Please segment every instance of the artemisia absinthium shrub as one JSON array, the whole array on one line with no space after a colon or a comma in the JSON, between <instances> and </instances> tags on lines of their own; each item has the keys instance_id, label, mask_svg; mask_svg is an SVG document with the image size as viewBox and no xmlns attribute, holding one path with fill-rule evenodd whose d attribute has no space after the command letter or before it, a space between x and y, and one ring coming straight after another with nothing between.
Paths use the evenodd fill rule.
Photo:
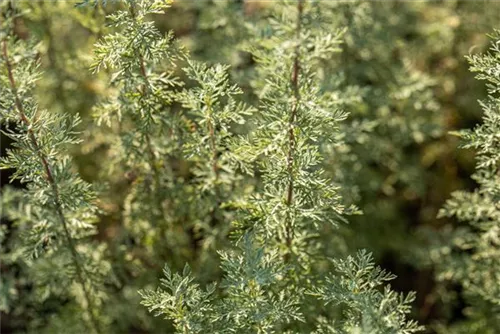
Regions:
<instances>
[{"instance_id":1,"label":"artemisia absinthium shrub","mask_svg":"<svg viewBox=\"0 0 500 334\"><path fill-rule=\"evenodd\" d=\"M26 187L21 191L3 191L2 196L2 214L14 222L15 229L9 247L14 251L9 254L6 261L18 261L22 274L29 278L29 284L34 293L33 304L50 303L53 299L66 302L57 304L57 309L62 315L58 317L37 320L32 330L39 331L49 326L52 331L66 331L103 333L105 322L98 313L106 294L104 284L110 276L110 264L103 259L106 249L105 245L94 242L91 237L96 234L97 209L95 193L90 185L82 180L75 171L68 150L69 146L79 143L77 127L80 121L79 117L60 113L52 113L39 107L33 93L35 85L40 76L37 47L36 42L23 40L13 33L14 21L21 13L8 2L1 2L2 19L0 40L1 56L1 79L0 94L2 98L0 107L1 119L5 127L4 133L13 140L13 146L1 160L1 168L11 168L15 170L12 179L20 180Z\"/></svg>"},{"instance_id":2,"label":"artemisia absinthium shrub","mask_svg":"<svg viewBox=\"0 0 500 334\"><path fill-rule=\"evenodd\" d=\"M164 271L163 288L142 291L143 304L158 315L163 315L172 320L178 333L196 333L200 332L223 333L319 332L412 333L421 329L417 324L406 319L413 296L404 297L390 290L380 291L376 288L394 277L374 266L371 256L363 251L344 260L332 260L331 268L338 273L324 280L328 260L322 254L323 245L318 242L318 235L326 224L336 224L346 219L342 216L356 209L344 207L336 185L324 175L320 145L325 141L337 141L339 124L347 115L337 108L331 92L322 92L315 79L315 68L321 60L338 51L343 30L333 33L321 28L321 2L285 1L273 4L268 13L269 27L247 46L258 65L253 85L258 95L258 112L254 117L255 129L248 135L232 141L233 154L238 160L236 167L259 175L260 184L241 209L242 214L235 225L241 237L235 241L240 251L220 251L224 276L218 291L213 284L204 289L195 283L188 266L181 274L174 274L167 265Z\"/></svg>"},{"instance_id":3,"label":"artemisia absinthium shrub","mask_svg":"<svg viewBox=\"0 0 500 334\"><path fill-rule=\"evenodd\" d=\"M218 290L214 284L200 290L187 266L180 276L166 267L164 281L167 291L142 291L143 303L153 310L170 318L179 332L267 332L321 332L411 333L419 329L415 323L406 319L412 295L405 297L387 288L382 291L377 288L394 277L374 266L371 256L362 250L352 258L328 260L326 246L318 236L332 233L334 226L355 209L344 207L340 186L329 178L324 168L324 144L339 145L345 130L341 125L347 115L339 109L345 100L339 92L323 86L317 76L322 63L341 50L345 31L325 29L329 8L316 1L291 1L277 3L264 11L269 27L256 26L257 36L244 44L258 65L251 84L257 98L253 109L237 100L243 90L232 84L225 65L209 66L192 60L176 43L172 34L162 35L148 18L168 9L169 1L123 1L123 8L108 17L117 32L106 35L96 46L93 71L108 66L111 77L105 99L94 109L98 121L109 128L109 173L125 173L130 182L122 212L123 228L117 238L118 249L112 251L113 265L118 274L118 295L97 311L101 299L91 294L103 290L95 288L93 267L107 264L98 258L104 249L92 248L89 238L80 240L80 233L71 232L63 249L74 255L72 265L76 268L82 261L82 279L71 280L84 292L89 285L89 297L81 303L88 321L70 321L74 332L83 332L87 326L98 332L106 321L92 318L112 310L119 303L135 301L129 292L138 286L146 286L155 280L158 264L167 261L173 268L194 255L182 252L193 241L205 249L224 246L229 231L233 228L237 250L220 250L221 269L225 274ZM64 196L63 218L78 214L94 216L93 191L65 163L61 164L68 173L54 172L62 159L56 159L55 154L67 154L58 143L71 144L74 121L67 129L53 124L67 124L68 116L30 111L32 95L7 81L7 90L22 97L24 114L36 120L23 128L11 135L18 143L24 143L19 134L33 136L52 150L30 147L44 168L45 162L58 178L46 181L52 190L54 217L58 218L58 198ZM36 181L16 158L26 147L21 146L6 161L5 166L15 168L30 184ZM20 224L39 223L37 219L26 220L9 205L9 217ZM249 120L253 129L248 135L238 136L233 129ZM248 176L256 178L255 190L250 195L242 181ZM50 130L61 136L58 142L49 142L44 132ZM115 322L130 322L133 317L120 321L124 314L110 313ZM186 175L174 168L180 162L188 164ZM67 184L85 194L84 201L78 192L63 192ZM83 260L92 249L95 253L92 266ZM7 75L11 66L8 51L4 59ZM12 203L21 203L19 195L11 195ZM13 108L5 108L7 114L18 108L14 99ZM53 244L62 237L45 238ZM71 313L73 309L65 306L62 313ZM199 259L209 253L194 254ZM53 271L54 278L62 271Z\"/></svg>"}]
</instances>

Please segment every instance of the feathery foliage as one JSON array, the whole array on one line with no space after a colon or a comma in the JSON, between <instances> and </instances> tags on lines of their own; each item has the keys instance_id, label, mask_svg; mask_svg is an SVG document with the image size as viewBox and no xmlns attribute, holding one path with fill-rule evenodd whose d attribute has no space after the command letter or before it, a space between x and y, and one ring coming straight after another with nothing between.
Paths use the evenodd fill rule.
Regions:
<instances>
[{"instance_id":1,"label":"feathery foliage","mask_svg":"<svg viewBox=\"0 0 500 334\"><path fill-rule=\"evenodd\" d=\"M498 287L500 267L498 256L500 210L499 206L500 182L498 171L500 156L499 140L500 136L500 99L498 95L500 91L500 32L496 31L491 36L493 43L488 53L467 56L471 72L477 73L475 78L487 81L488 98L480 103L484 112L483 123L472 130L464 130L455 133L464 141L463 147L473 149L477 152L476 159L476 170L472 177L479 185L473 192L455 191L439 213L439 217L453 217L459 221L467 224L456 231L451 237L450 244L443 247L442 251L453 249L453 253L444 254L444 261L438 264L440 278L457 282L463 287L468 302L471 306L467 313L469 318L457 328L460 332L477 333L493 333L500 330L500 319L498 315L500 304L500 291Z\"/></svg>"},{"instance_id":2,"label":"feathery foliage","mask_svg":"<svg viewBox=\"0 0 500 334\"><path fill-rule=\"evenodd\" d=\"M9 33L17 13L10 7L11 15L2 23L1 58L2 71L0 93L3 97L1 105L2 120L7 126L4 134L14 141L13 147L1 161L0 168L15 168L12 179L17 179L26 184L26 189L17 195L3 197L3 205L7 207L3 214L18 222L27 271L31 274L41 302L53 295L61 297L70 295L83 310L90 329L97 333L101 332L99 322L96 316L97 308L101 301L103 290L103 283L109 270L109 264L101 260L103 247L93 245L88 237L96 233L95 225L97 210L95 203L95 194L90 185L83 181L73 170L70 157L66 153L66 146L78 143L76 127L80 121L78 117L50 113L39 108L33 94L34 86L39 77L36 48L33 43L18 40Z\"/></svg>"},{"instance_id":3,"label":"feathery foliage","mask_svg":"<svg viewBox=\"0 0 500 334\"><path fill-rule=\"evenodd\" d=\"M321 273L317 268L322 258L317 236L325 223L336 223L346 220L341 216L355 209L345 209L337 192L338 186L325 177L322 167L321 143L338 141L338 123L348 116L337 108L337 102L330 92L322 92L315 79L315 66L323 59L340 50L342 31L332 34L321 28L320 4L303 1L293 2L284 1L274 5L269 12L270 31L260 32L255 42L248 42L247 49L257 63L256 77L252 82L259 99L258 112L252 120L255 127L251 133L233 141L234 155L242 163L240 168L250 173L258 173L260 182L244 207L235 227L243 233L242 255L223 253L221 267L226 275L221 286L223 300L211 300L212 288L203 293L185 270L183 275L171 274L170 269L165 270L167 290L146 290L141 292L144 306L174 321L178 333L197 332L201 330L217 333L227 332L250 333L285 332L289 330L310 332L319 326L318 310L325 306L305 291L312 287ZM377 296L376 283L369 292L374 302L390 304L389 311L383 309L372 317L373 323L363 322L364 333L375 330L375 321L384 322L377 317L397 317L385 326L408 334L422 329L413 322L405 320L411 296L404 300L396 301L399 297L387 287L382 297ZM363 271L369 271L373 264L364 257L358 264ZM252 233L260 246L254 249L248 233ZM351 258L333 263L339 266L352 262ZM353 314L347 314L347 321L358 323ZM368 308L368 302L362 306Z\"/></svg>"},{"instance_id":4,"label":"feathery foliage","mask_svg":"<svg viewBox=\"0 0 500 334\"><path fill-rule=\"evenodd\" d=\"M469 97L482 95L458 57L473 45L486 44L481 32L497 21L494 11L470 2L393 2L296 0L254 1L87 0L68 2L0 0L0 99L2 175L10 174L13 185L1 188L0 262L1 331L25 333L417 333L496 333L498 329L497 251L498 163L498 42L487 54L468 57L473 72L488 83L489 97L481 102L485 124L458 134L477 155L474 191L456 191L436 218L436 213L451 190L465 186L469 153L454 153L453 139L442 134L474 116ZM415 237L413 230L431 230L423 239ZM455 220L457 230L438 228ZM427 247L438 239L438 247Z\"/></svg>"},{"instance_id":5,"label":"feathery foliage","mask_svg":"<svg viewBox=\"0 0 500 334\"><path fill-rule=\"evenodd\" d=\"M346 321L339 322L338 326L330 325L335 332L344 333L401 333L408 334L422 331L423 327L418 325L415 321L405 319L411 311L410 303L414 301L415 297L414 292L406 295L392 291L387 284L382 291L378 290L388 281L393 280L395 276L374 265L372 255L363 250L357 253L355 257L350 256L343 260L332 260L335 268L339 275L332 275L326 278L324 285L315 288L314 293L328 303L341 304L346 306ZM319 333L331 332L324 328L320 328Z\"/></svg>"}]
</instances>

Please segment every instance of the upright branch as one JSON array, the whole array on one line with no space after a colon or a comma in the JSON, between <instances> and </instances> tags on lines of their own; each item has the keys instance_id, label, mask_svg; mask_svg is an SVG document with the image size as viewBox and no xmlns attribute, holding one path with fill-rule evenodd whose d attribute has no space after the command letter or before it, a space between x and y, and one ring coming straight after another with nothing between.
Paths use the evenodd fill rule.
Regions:
<instances>
[{"instance_id":1,"label":"upright branch","mask_svg":"<svg viewBox=\"0 0 500 334\"><path fill-rule=\"evenodd\" d=\"M213 122L212 117L212 112L213 112L210 100L206 105L208 110L207 110L209 115L207 119L207 129L209 137L211 153L212 154L211 159L212 172L213 172L215 180L217 183L218 175L218 159L217 140L216 133Z\"/></svg>"},{"instance_id":2,"label":"upright branch","mask_svg":"<svg viewBox=\"0 0 500 334\"><path fill-rule=\"evenodd\" d=\"M300 43L301 25L303 10L303 0L299 0L297 7L296 43L293 64L291 80L291 85L293 92L293 102L292 102L288 126L289 130L289 148L287 158L287 167L289 179L286 200L286 204L289 208L293 205L294 187L294 173L293 169L294 157L294 152L296 144L295 131L295 124L300 101L299 77L300 67ZM290 217L288 216L286 223L286 229L285 233L286 243L289 252L284 260L288 261L291 250L293 235L293 229Z\"/></svg>"},{"instance_id":3,"label":"upright branch","mask_svg":"<svg viewBox=\"0 0 500 334\"><path fill-rule=\"evenodd\" d=\"M159 167L158 169L156 158L151 140L151 135L147 132L143 134L145 138L149 160L148 162L152 171L153 171L155 182L157 206L161 216L163 212L162 203L161 197L159 193L161 188L160 180L161 180ZM142 55L138 50L139 63L140 71L142 77L144 81L144 85L142 87L142 93L145 97L150 91L151 83L149 82L149 78L147 74L143 53ZM136 18L136 13L132 2L129 7L132 18Z\"/></svg>"},{"instance_id":4,"label":"upright branch","mask_svg":"<svg viewBox=\"0 0 500 334\"><path fill-rule=\"evenodd\" d=\"M42 151L32 128L31 123L24 110L23 104L20 99L18 94L17 87L13 72L13 67L8 54L7 40L2 40L2 54L6 65L7 73L11 91L13 95L15 105L22 123L26 126L28 135L34 150L42 165L45 172L45 177L51 188L53 195L55 211L63 229L67 245L70 251L75 268L78 281L82 288L87 306L87 310L91 323L91 327L95 333L101 333L99 325L94 313L94 305L84 278L85 270L81 264L74 240L71 235L63 210L60 198L58 185L54 177L51 166L47 158Z\"/></svg>"},{"instance_id":5,"label":"upright branch","mask_svg":"<svg viewBox=\"0 0 500 334\"><path fill-rule=\"evenodd\" d=\"M223 203L227 203L238 197L235 187L240 181L240 176L235 173L236 168L230 148L235 145L233 128L237 124L245 124L245 116L251 115L252 109L242 102L237 101L236 96L243 93L239 87L230 83L229 72L229 66L218 64L211 66L195 61L186 56L187 66L183 68L189 80L193 81L193 86L178 93L176 98L183 106L186 117L190 118L195 125L189 132L183 145L183 150L187 159L193 162L193 170L195 189L201 196L198 200L195 196L197 208L203 207L203 211L198 209L201 224L212 236L217 235L225 236L228 226L224 224L227 211L223 210Z\"/></svg>"},{"instance_id":6,"label":"upright branch","mask_svg":"<svg viewBox=\"0 0 500 334\"><path fill-rule=\"evenodd\" d=\"M217 218L217 211L221 201L220 196L219 190L217 185L219 177L218 157L217 142L216 131L213 123L213 119L212 115L213 111L211 101L207 101L206 105L208 114L207 121L207 128L209 139L211 154L211 167L214 179L214 190L216 198L214 207L211 213L211 218L214 223Z\"/></svg>"},{"instance_id":7,"label":"upright branch","mask_svg":"<svg viewBox=\"0 0 500 334\"><path fill-rule=\"evenodd\" d=\"M149 159L149 163L150 167L153 172L155 181L155 186L157 194L156 197L158 202L157 204L161 216L163 211L161 197L159 193L161 188L161 183L160 171L157 165L156 157L154 151L152 143L150 134L146 133L144 135L145 137ZM143 94L146 95L149 90L150 85L144 63L144 59L142 55L140 55L140 63L141 75L143 76L145 83L143 87Z\"/></svg>"},{"instance_id":8,"label":"upright branch","mask_svg":"<svg viewBox=\"0 0 500 334\"><path fill-rule=\"evenodd\" d=\"M94 59L91 69L95 72L108 67L114 70L109 84L115 89L94 109L100 123L104 120L108 126L112 125L111 120L118 119L116 123L132 127L133 131L125 131L117 126L117 136L119 140L113 140L111 145L117 145L108 151L117 163L141 172L124 199L124 211L123 220L128 232L135 239L151 238L158 240L171 233L171 224L176 216L176 210L167 211L165 207L167 202L172 203L177 200L173 193L179 190L177 180L171 178L174 168L172 164L162 162L161 157L173 156L179 148L177 137L178 124L177 115L170 110L176 89L183 84L174 71L175 61L184 51L174 43L174 37L171 31L165 34L158 30L152 21L148 19L151 14L163 14L171 5L171 0L126 0L123 9L107 16L111 26L118 29L119 33L108 33L95 44ZM150 257L158 258L164 256L156 252ZM148 243L148 251L153 250ZM143 224L136 224L139 219Z\"/></svg>"}]
</instances>

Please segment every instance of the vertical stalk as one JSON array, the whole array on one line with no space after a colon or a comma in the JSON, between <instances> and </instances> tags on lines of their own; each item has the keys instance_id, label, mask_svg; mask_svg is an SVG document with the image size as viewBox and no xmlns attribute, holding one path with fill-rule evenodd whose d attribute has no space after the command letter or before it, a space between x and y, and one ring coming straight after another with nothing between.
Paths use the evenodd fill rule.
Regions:
<instances>
[{"instance_id":1,"label":"vertical stalk","mask_svg":"<svg viewBox=\"0 0 500 334\"><path fill-rule=\"evenodd\" d=\"M298 0L297 9L296 42L291 81L291 85L293 92L293 100L291 108L288 126L289 130L288 134L289 144L289 148L287 156L287 167L289 180L286 197L286 204L289 208L293 205L294 189L294 173L293 168L295 148L296 147L295 126L300 99L299 79L300 65L300 43L301 25L304 2L306 0ZM285 225L285 240L288 251L285 257L285 262L289 262L289 257L292 251L293 229L291 219L288 215Z\"/></svg>"},{"instance_id":2,"label":"vertical stalk","mask_svg":"<svg viewBox=\"0 0 500 334\"><path fill-rule=\"evenodd\" d=\"M207 103L208 114L207 121L207 130L209 135L210 147L212 155L211 160L212 171L217 181L218 177L218 160L217 156L218 154L216 142L217 138L216 139L215 129L213 124L212 113L213 113L211 103Z\"/></svg>"},{"instance_id":3,"label":"vertical stalk","mask_svg":"<svg viewBox=\"0 0 500 334\"><path fill-rule=\"evenodd\" d=\"M28 135L34 150L39 158L45 172L46 179L50 185L54 198L55 209L59 220L63 228L66 241L72 257L75 266L77 279L83 290L85 300L87 304L87 310L92 324L92 328L95 333L101 333L97 319L93 311L94 305L84 278L84 269L81 264L78 253L76 249L75 243L69 231L68 224L64 215L60 199L58 186L53 176L52 169L46 157L41 150L35 135L31 127L31 123L25 113L23 105L17 93L17 86L13 74L13 68L8 55L7 41L2 41L2 52L6 64L8 77L16 108L17 109L21 120L27 128Z\"/></svg>"},{"instance_id":4,"label":"vertical stalk","mask_svg":"<svg viewBox=\"0 0 500 334\"><path fill-rule=\"evenodd\" d=\"M149 133L145 133L144 135L146 142L146 147L148 154L149 158L148 162L153 173L155 182L156 198L156 204L158 208L159 212L159 218L165 218L163 207L162 197L160 193L161 187L161 174L159 169L157 165L157 159L155 155L151 141L151 137ZM146 95L149 91L150 84L145 67L143 55L139 55L140 63L140 71L145 83L144 82L142 94Z\"/></svg>"},{"instance_id":5,"label":"vertical stalk","mask_svg":"<svg viewBox=\"0 0 500 334\"><path fill-rule=\"evenodd\" d=\"M161 214L163 212L161 198L160 193L159 195L160 189L160 184L161 176L156 162L156 158L151 141L151 137L148 133L144 134L146 140L147 150L149 157L149 163L150 167L153 172L155 180L156 186L158 206L158 211L159 209ZM140 70L142 75L145 82L142 93L145 95L149 90L149 79L145 67L143 55L139 55L140 63Z\"/></svg>"},{"instance_id":6,"label":"vertical stalk","mask_svg":"<svg viewBox=\"0 0 500 334\"><path fill-rule=\"evenodd\" d=\"M206 105L208 114L207 121L207 129L209 136L210 147L212 155L211 158L211 165L212 171L214 175L215 180L214 189L216 198L216 202L214 207L211 213L212 222L214 223L216 219L216 214L221 201L217 183L219 178L218 156L217 145L217 140L215 128L213 123L213 119L212 115L213 111L212 108L211 101L207 101Z\"/></svg>"},{"instance_id":7,"label":"vertical stalk","mask_svg":"<svg viewBox=\"0 0 500 334\"><path fill-rule=\"evenodd\" d=\"M160 217L165 218L162 201L160 196L161 182L161 175L157 165L157 160L152 146L150 134L146 133L142 135L144 135L146 142L146 148L149 158L148 164L149 164L154 176L155 181L156 199ZM139 65L141 76L143 77L144 83L141 94L146 95L150 90L150 85L149 78L147 74L143 54L139 54ZM129 8L130 15L135 19L137 14L136 13L133 1L130 1Z\"/></svg>"}]
</instances>

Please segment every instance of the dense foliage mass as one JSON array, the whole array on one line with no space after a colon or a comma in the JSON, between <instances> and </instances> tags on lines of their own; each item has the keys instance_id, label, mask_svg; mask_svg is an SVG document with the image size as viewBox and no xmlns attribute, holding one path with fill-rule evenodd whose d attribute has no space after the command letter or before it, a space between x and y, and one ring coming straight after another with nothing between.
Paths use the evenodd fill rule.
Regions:
<instances>
[{"instance_id":1,"label":"dense foliage mass","mask_svg":"<svg viewBox=\"0 0 500 334\"><path fill-rule=\"evenodd\" d=\"M3 183L1 192L0 261L0 331L8 333L428 333L497 333L500 329L499 197L500 121L500 33L494 29L500 15L495 2L399 2L290 0L256 1L87 0L77 3L62 1L27 2L0 0L0 107ZM472 130L455 131L479 120L478 98L484 117ZM469 152L456 150L457 135ZM470 73L487 82L486 91Z\"/></svg>"}]
</instances>

